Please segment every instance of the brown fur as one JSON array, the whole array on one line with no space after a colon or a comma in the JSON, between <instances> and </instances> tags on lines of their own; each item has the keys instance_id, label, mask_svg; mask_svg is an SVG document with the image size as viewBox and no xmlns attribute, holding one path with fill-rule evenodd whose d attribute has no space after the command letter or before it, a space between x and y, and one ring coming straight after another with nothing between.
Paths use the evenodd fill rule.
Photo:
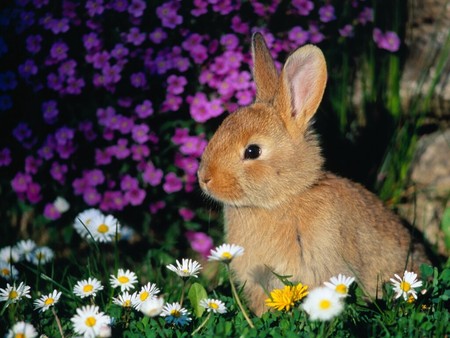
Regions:
<instances>
[{"instance_id":1,"label":"brown fur","mask_svg":"<svg viewBox=\"0 0 450 338\"><path fill-rule=\"evenodd\" d=\"M253 39L254 78L258 89L255 104L237 111L226 118L213 137L203 155L198 175L200 185L205 193L224 204L226 241L244 247L246 253L232 262L232 268L240 282L245 283L245 291L251 308L258 316L267 310L263 300L267 298L266 291L282 285L272 272L283 275L292 275L292 279L313 287L340 273L355 277L370 296L375 296L381 281L396 273L402 274L405 268L416 269L416 263L427 260L421 253L417 261L408 257L411 238L396 216L384 207L376 197L358 184L323 171L323 160L318 142L309 125L322 99L327 77L325 60L319 48L310 45L300 48L288 58L280 75L276 71L270 54L261 35L257 33ZM258 144L262 150L260 157L252 160L244 159L244 151L249 144Z\"/></svg>"}]
</instances>

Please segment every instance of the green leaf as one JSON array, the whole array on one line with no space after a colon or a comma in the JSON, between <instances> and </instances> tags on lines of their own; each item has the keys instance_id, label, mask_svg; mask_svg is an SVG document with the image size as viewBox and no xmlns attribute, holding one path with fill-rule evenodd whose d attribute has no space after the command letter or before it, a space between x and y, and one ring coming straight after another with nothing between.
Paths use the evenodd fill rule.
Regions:
<instances>
[{"instance_id":1,"label":"green leaf","mask_svg":"<svg viewBox=\"0 0 450 338\"><path fill-rule=\"evenodd\" d=\"M205 309L199 304L200 300L207 298L207 293L205 289L201 284L197 283L193 283L189 290L188 295L188 297L190 301L194 311L193 311L195 315L197 318L201 317Z\"/></svg>"}]
</instances>

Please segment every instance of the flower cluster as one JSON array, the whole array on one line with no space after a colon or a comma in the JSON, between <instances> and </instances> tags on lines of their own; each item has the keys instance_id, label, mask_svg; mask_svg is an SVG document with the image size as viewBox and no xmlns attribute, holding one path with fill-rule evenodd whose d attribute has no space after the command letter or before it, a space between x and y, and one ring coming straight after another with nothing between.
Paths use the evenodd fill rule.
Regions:
<instances>
[{"instance_id":1,"label":"flower cluster","mask_svg":"<svg viewBox=\"0 0 450 338\"><path fill-rule=\"evenodd\" d=\"M201 0L187 3L176 0L157 2L111 0L79 2L68 0L55 7L49 1L21 0L5 5L0 12L0 21L5 35L0 40L0 109L6 132L0 144L0 170L17 199L42 211L48 221L58 221L69 208L76 214L81 203L105 212L124 212L134 210L143 214L150 212L153 218L168 219L178 214L180 223L187 210L193 210L193 218L202 210L196 199L184 197L194 191L200 156L206 145L206 137L216 125L216 118L252 102L255 91L249 67L251 60L248 44L253 31L262 31L277 62L289 52L305 43L324 44L325 53L345 41L352 41L368 30L379 47L391 51L398 49L398 38L391 30L384 33L374 26L374 10L363 0L348 2L331 1L319 4L309 0L296 0L283 7L278 0L265 3L257 1L227 1L221 2ZM287 24L268 32L264 25L281 10ZM216 29L204 30L207 18L213 18ZM111 236L98 235L99 240L107 241ZM68 201L58 199L62 192Z\"/></svg>"}]
</instances>

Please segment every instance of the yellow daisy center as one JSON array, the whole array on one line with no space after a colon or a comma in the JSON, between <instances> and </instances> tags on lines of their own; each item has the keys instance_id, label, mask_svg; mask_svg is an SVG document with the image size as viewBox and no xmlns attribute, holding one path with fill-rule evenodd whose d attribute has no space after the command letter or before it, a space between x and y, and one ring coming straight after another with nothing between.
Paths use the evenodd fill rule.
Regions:
<instances>
[{"instance_id":1,"label":"yellow daisy center","mask_svg":"<svg viewBox=\"0 0 450 338\"><path fill-rule=\"evenodd\" d=\"M405 281L402 281L400 285L400 288L405 292L406 292L410 291L411 287L411 284Z\"/></svg>"},{"instance_id":2,"label":"yellow daisy center","mask_svg":"<svg viewBox=\"0 0 450 338\"><path fill-rule=\"evenodd\" d=\"M91 327L95 326L96 322L96 318L91 316L89 317L85 320L85 322L86 326Z\"/></svg>"},{"instance_id":3,"label":"yellow daisy center","mask_svg":"<svg viewBox=\"0 0 450 338\"><path fill-rule=\"evenodd\" d=\"M338 284L335 289L335 291L341 294L347 294L347 286L344 284Z\"/></svg>"},{"instance_id":4,"label":"yellow daisy center","mask_svg":"<svg viewBox=\"0 0 450 338\"><path fill-rule=\"evenodd\" d=\"M24 333L16 333L14 336L14 338L26 338L26 337Z\"/></svg>"},{"instance_id":5,"label":"yellow daisy center","mask_svg":"<svg viewBox=\"0 0 450 338\"><path fill-rule=\"evenodd\" d=\"M211 302L207 305L211 308L211 309L216 310L220 307L219 306L217 303Z\"/></svg>"},{"instance_id":6,"label":"yellow daisy center","mask_svg":"<svg viewBox=\"0 0 450 338\"><path fill-rule=\"evenodd\" d=\"M3 268L1 271L2 275L7 276L11 275L10 274L10 270L6 268Z\"/></svg>"},{"instance_id":7,"label":"yellow daisy center","mask_svg":"<svg viewBox=\"0 0 450 338\"><path fill-rule=\"evenodd\" d=\"M127 299L127 301L126 299L123 303L123 307L130 307L131 305L131 301Z\"/></svg>"},{"instance_id":8,"label":"yellow daisy center","mask_svg":"<svg viewBox=\"0 0 450 338\"><path fill-rule=\"evenodd\" d=\"M183 272L185 274L189 274L189 270L188 269L184 269L180 271Z\"/></svg>"},{"instance_id":9,"label":"yellow daisy center","mask_svg":"<svg viewBox=\"0 0 450 338\"><path fill-rule=\"evenodd\" d=\"M39 260L41 260L45 258L45 254L41 252L37 252L39 253L36 253L36 258Z\"/></svg>"},{"instance_id":10,"label":"yellow daisy center","mask_svg":"<svg viewBox=\"0 0 450 338\"><path fill-rule=\"evenodd\" d=\"M326 310L330 308L331 307L331 303L328 299L325 299L321 300L319 304L319 308L322 310Z\"/></svg>"},{"instance_id":11,"label":"yellow daisy center","mask_svg":"<svg viewBox=\"0 0 450 338\"><path fill-rule=\"evenodd\" d=\"M13 290L11 291L10 291L9 295L9 299L14 299L18 297L18 295L17 291Z\"/></svg>"},{"instance_id":12,"label":"yellow daisy center","mask_svg":"<svg viewBox=\"0 0 450 338\"><path fill-rule=\"evenodd\" d=\"M227 252L223 252L221 256L223 256L221 257L228 260L232 259L233 255L232 257L231 253Z\"/></svg>"},{"instance_id":13,"label":"yellow daisy center","mask_svg":"<svg viewBox=\"0 0 450 338\"><path fill-rule=\"evenodd\" d=\"M172 309L170 313L171 315L171 316L175 317L179 317L181 316L181 312L179 310L175 309L173 309L173 311Z\"/></svg>"},{"instance_id":14,"label":"yellow daisy center","mask_svg":"<svg viewBox=\"0 0 450 338\"><path fill-rule=\"evenodd\" d=\"M121 284L125 284L129 282L129 278L126 276L120 276L119 278L118 276L118 280Z\"/></svg>"},{"instance_id":15,"label":"yellow daisy center","mask_svg":"<svg viewBox=\"0 0 450 338\"><path fill-rule=\"evenodd\" d=\"M50 297L48 298L44 301L44 303L47 307L48 306L52 305L54 303L54 299Z\"/></svg>"},{"instance_id":16,"label":"yellow daisy center","mask_svg":"<svg viewBox=\"0 0 450 338\"><path fill-rule=\"evenodd\" d=\"M85 284L87 285L83 286L83 292L87 293L92 291L93 289L93 285L89 284Z\"/></svg>"},{"instance_id":17,"label":"yellow daisy center","mask_svg":"<svg viewBox=\"0 0 450 338\"><path fill-rule=\"evenodd\" d=\"M100 224L97 229L98 232L103 234L108 232L109 228L106 224L102 223L104 224Z\"/></svg>"},{"instance_id":18,"label":"yellow daisy center","mask_svg":"<svg viewBox=\"0 0 450 338\"><path fill-rule=\"evenodd\" d=\"M147 291L144 291L140 293L139 297L141 301L145 301L148 298L149 294Z\"/></svg>"}]
</instances>

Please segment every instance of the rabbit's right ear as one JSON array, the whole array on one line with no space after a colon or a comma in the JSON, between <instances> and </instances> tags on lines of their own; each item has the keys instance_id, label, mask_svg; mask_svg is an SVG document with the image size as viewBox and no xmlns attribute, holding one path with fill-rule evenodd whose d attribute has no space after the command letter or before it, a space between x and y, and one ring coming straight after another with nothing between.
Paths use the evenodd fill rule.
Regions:
<instances>
[{"instance_id":1,"label":"rabbit's right ear","mask_svg":"<svg viewBox=\"0 0 450 338\"><path fill-rule=\"evenodd\" d=\"M269 102L273 100L278 86L278 74L274 62L263 37L261 33L258 32L253 35L252 40L253 73L253 77L256 85L256 102Z\"/></svg>"}]
</instances>

